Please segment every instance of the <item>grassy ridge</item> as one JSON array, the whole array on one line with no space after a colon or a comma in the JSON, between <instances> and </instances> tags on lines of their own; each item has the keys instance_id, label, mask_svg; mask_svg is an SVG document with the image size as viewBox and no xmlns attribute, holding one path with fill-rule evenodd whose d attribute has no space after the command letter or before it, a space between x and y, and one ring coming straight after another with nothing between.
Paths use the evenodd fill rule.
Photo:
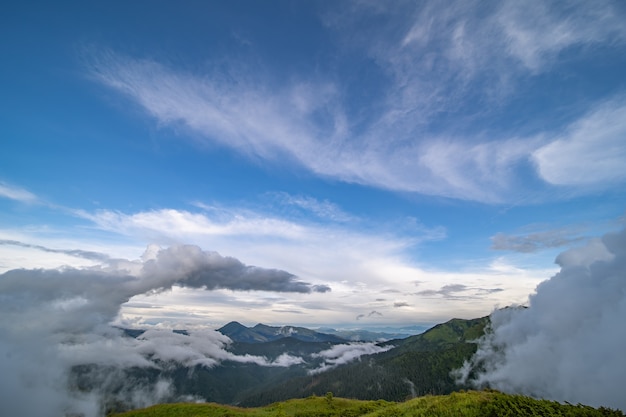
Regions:
<instances>
[{"instance_id":1,"label":"grassy ridge","mask_svg":"<svg viewBox=\"0 0 626 417\"><path fill-rule=\"evenodd\" d=\"M492 391L470 391L441 396L428 396L416 398L402 403L389 402L381 400L374 401L351 400L340 398L334 398L330 393L323 397L311 397L304 399L294 399L258 408L243 408L214 404L165 404L119 414L111 415L117 417L239 417L348 417L400 417L409 416L413 417L448 416L481 417L537 416L565 416L569 417L584 416L590 417L601 416L625 416L621 411L602 408L596 409L588 406L564 404L545 400L537 400L522 396L509 395Z\"/></svg>"}]
</instances>

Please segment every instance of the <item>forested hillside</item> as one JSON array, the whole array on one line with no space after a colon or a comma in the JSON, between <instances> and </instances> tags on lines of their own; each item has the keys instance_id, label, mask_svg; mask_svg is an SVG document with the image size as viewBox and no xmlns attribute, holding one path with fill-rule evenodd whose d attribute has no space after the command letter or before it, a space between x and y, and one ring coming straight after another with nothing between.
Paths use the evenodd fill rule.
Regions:
<instances>
[{"instance_id":1,"label":"forested hillside","mask_svg":"<svg viewBox=\"0 0 626 417\"><path fill-rule=\"evenodd\" d=\"M417 396L429 394L446 394L465 387L459 387L450 375L451 371L460 367L477 349L473 341L483 334L488 317L470 320L454 319L434 327L421 335L413 336L406 339L390 341L384 344L397 346L386 352L363 357L359 360L322 373L302 376L283 382L276 386L264 387L241 401L240 405L257 406L293 398L300 398L312 395L321 395L330 391L341 397L354 398L366 400L383 399L390 401L400 401Z\"/></svg>"},{"instance_id":2,"label":"forested hillside","mask_svg":"<svg viewBox=\"0 0 626 417\"><path fill-rule=\"evenodd\" d=\"M466 387L458 386L450 375L451 371L460 367L476 350L474 340L482 334L488 321L487 317L473 320L454 319L434 327L420 335L379 343L352 343L344 340L340 343L329 340L322 334L302 328L259 326L247 328L236 323L229 324L226 330L249 342L234 342L225 347L232 356L213 366L194 365L186 366L178 362L155 359L155 367L130 367L121 371L94 364L75 366L72 370L71 385L80 391L87 392L97 389L103 393L103 409L122 411L132 408L133 400L126 393L130 382L135 389L147 389L158 383L167 384L167 394L158 401L171 402L187 399L249 407L267 405L274 402L332 392L341 397L365 400L401 401L427 394L447 394ZM128 338L142 337L143 331L125 331ZM185 330L175 332L184 337L191 337ZM115 376L103 379L102 374ZM263 338L276 340L262 342ZM300 338L292 337L297 332Z\"/></svg>"}]
</instances>

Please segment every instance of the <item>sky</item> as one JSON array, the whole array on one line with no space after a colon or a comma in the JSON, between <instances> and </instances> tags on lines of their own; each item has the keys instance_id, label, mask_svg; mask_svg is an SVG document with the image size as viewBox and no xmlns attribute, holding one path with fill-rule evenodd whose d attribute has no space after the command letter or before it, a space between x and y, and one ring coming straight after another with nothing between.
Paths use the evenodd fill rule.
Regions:
<instances>
[{"instance_id":1,"label":"sky","mask_svg":"<svg viewBox=\"0 0 626 417\"><path fill-rule=\"evenodd\" d=\"M48 305L46 326L69 311L97 311L117 326L164 328L216 328L228 322L363 327L419 325L489 315L495 308L528 303L537 286L562 270L556 256L594 245L600 236L623 229L626 193L626 3L619 1L532 1L392 2L360 1L240 1L8 2L0 10L0 286L17 310L32 300ZM93 327L90 314L72 324L77 329ZM20 315L35 320L43 311L37 308Z\"/></svg>"}]
</instances>

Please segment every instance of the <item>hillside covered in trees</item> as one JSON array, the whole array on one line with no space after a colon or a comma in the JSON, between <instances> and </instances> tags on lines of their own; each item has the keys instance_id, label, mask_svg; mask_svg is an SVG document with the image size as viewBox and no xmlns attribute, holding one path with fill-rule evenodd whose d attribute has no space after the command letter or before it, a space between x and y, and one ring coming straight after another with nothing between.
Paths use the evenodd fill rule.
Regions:
<instances>
[{"instance_id":1,"label":"hillside covered in trees","mask_svg":"<svg viewBox=\"0 0 626 417\"><path fill-rule=\"evenodd\" d=\"M470 320L454 319L436 326L422 334L399 340L388 341L381 345L395 346L388 351L363 357L358 360L321 373L308 374L287 380L273 386L261 388L251 393L239 403L245 406L257 406L293 398L299 398L332 392L341 397L374 400L402 401L409 398L429 394L447 394L464 387L459 387L449 372L460 367L476 350L475 340L483 334L488 317Z\"/></svg>"}]
</instances>

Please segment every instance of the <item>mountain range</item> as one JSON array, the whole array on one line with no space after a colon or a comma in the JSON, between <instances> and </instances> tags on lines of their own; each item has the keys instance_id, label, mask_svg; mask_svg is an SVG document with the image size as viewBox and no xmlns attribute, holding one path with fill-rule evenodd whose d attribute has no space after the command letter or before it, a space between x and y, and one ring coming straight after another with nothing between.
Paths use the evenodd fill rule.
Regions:
<instances>
[{"instance_id":1,"label":"mountain range","mask_svg":"<svg viewBox=\"0 0 626 417\"><path fill-rule=\"evenodd\" d=\"M293 398L301 398L333 392L337 396L366 400L400 401L426 394L445 394L468 387L459 386L450 375L451 371L460 367L476 350L475 340L483 333L489 317L470 320L454 319L433 327L421 334L382 342L352 342L335 335L295 326L276 327L260 324L250 328L234 321L217 330L233 341L225 348L238 357L249 355L265 358L268 364L288 360L287 365L273 366L224 359L219 365L209 368L199 365L190 367L172 363L164 363L157 369L134 368L128 371L124 378L146 385L165 379L172 382L172 399L187 397L216 403L245 406L261 406ZM87 379L80 376L94 372L86 366L75 370L77 386L88 390ZM127 337L139 337L143 330L124 330ZM114 409L120 411L125 408L117 402ZM177 334L186 335L185 330L177 330ZM119 389L112 385L111 392Z\"/></svg>"},{"instance_id":2,"label":"mountain range","mask_svg":"<svg viewBox=\"0 0 626 417\"><path fill-rule=\"evenodd\" d=\"M422 333L429 328L425 326L411 326L400 328L387 328L367 330L365 329L338 329L324 327L314 330L302 327L288 326L275 327L262 324L258 324L253 327L247 327L235 321L233 321L218 329L218 331L227 336L232 340L236 342L255 343L263 343L287 337L292 337L299 340L309 342L334 342L338 343L347 341L374 342L386 341L393 339L401 339Z\"/></svg>"},{"instance_id":3,"label":"mountain range","mask_svg":"<svg viewBox=\"0 0 626 417\"><path fill-rule=\"evenodd\" d=\"M265 343L289 337L305 342L320 342L345 343L347 339L337 336L319 332L303 327L288 326L276 327L262 324L258 324L253 327L247 327L235 321L233 321L218 329L219 332L227 336L234 342L253 343Z\"/></svg>"},{"instance_id":4,"label":"mountain range","mask_svg":"<svg viewBox=\"0 0 626 417\"><path fill-rule=\"evenodd\" d=\"M309 371L295 375L288 380L278 381L248 390L236 403L243 406L259 406L294 398L300 398L332 392L341 397L369 400L383 399L390 401L402 401L408 398L429 394L445 394L468 387L458 385L450 374L452 370L460 368L464 361L470 358L476 350L477 346L475 342L484 332L489 319L485 317L470 320L456 319L435 326L424 333L403 339L392 340L376 344L380 348L391 347L370 355L364 355L353 361L347 361L340 365L318 373Z\"/></svg>"}]
</instances>

